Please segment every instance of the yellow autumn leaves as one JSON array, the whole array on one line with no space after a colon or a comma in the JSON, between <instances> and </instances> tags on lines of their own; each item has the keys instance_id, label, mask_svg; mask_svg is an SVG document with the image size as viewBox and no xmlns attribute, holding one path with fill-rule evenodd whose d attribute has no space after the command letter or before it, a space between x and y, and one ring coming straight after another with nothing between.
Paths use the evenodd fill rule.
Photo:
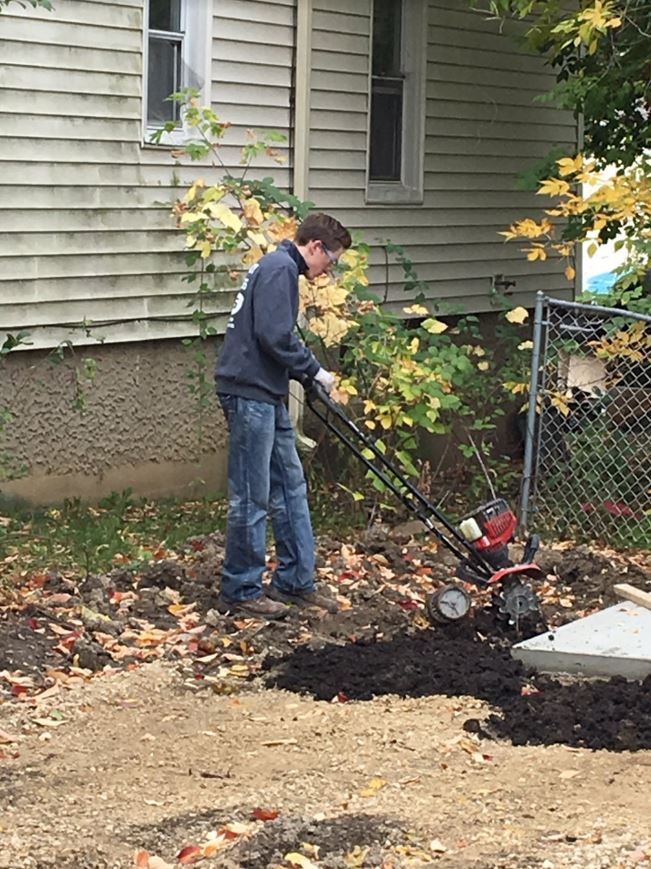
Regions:
<instances>
[{"instance_id":1,"label":"yellow autumn leaves","mask_svg":"<svg viewBox=\"0 0 651 869\"><path fill-rule=\"evenodd\" d=\"M249 266L275 247L283 238L293 238L297 225L295 219L282 214L276 210L263 211L260 201L254 196L231 192L223 185L216 185L206 188L203 179L198 179L174 208L178 226L186 231L186 249L199 251L202 260L207 260L218 250L240 251L241 265Z\"/></svg>"},{"instance_id":2,"label":"yellow autumn leaves","mask_svg":"<svg viewBox=\"0 0 651 869\"><path fill-rule=\"evenodd\" d=\"M601 339L589 342L596 356L601 359L624 359L634 363L651 363L651 332L644 321L637 321Z\"/></svg>"},{"instance_id":3,"label":"yellow autumn leaves","mask_svg":"<svg viewBox=\"0 0 651 869\"><path fill-rule=\"evenodd\" d=\"M617 12L616 4L607 0L595 0L595 2L579 10L576 14L568 16L553 29L552 33L556 34L562 38L561 47L572 46L578 47L583 45L589 55L595 54L598 48L600 40L611 30L616 29L622 26L623 20Z\"/></svg>"},{"instance_id":4,"label":"yellow autumn leaves","mask_svg":"<svg viewBox=\"0 0 651 869\"><path fill-rule=\"evenodd\" d=\"M587 241L587 254L593 256L601 244L601 232L608 227L620 236L619 245L631 247L635 240L651 240L651 182L642 161L627 167L619 167L606 172L599 171L594 161L580 154L573 157L564 157L557 161L559 176L542 180L537 193L556 199L554 206L545 210L545 216L539 221L527 218L515 222L506 231L499 233L507 240L527 240L528 246L522 249L529 261L544 261L553 256L565 259L565 275L568 281L574 281L576 272L573 260L578 245ZM565 225L568 220L580 221L582 229L571 241L557 236L558 226L554 219Z\"/></svg>"},{"instance_id":5,"label":"yellow autumn leaves","mask_svg":"<svg viewBox=\"0 0 651 869\"><path fill-rule=\"evenodd\" d=\"M300 284L300 307L302 315L311 333L321 340L326 349L340 344L347 333L355 326L360 310L360 303L352 290L358 284L368 286L366 271L368 264L368 256L359 249L351 248L340 257L341 268L333 275L326 274L311 282L302 277Z\"/></svg>"}]
</instances>

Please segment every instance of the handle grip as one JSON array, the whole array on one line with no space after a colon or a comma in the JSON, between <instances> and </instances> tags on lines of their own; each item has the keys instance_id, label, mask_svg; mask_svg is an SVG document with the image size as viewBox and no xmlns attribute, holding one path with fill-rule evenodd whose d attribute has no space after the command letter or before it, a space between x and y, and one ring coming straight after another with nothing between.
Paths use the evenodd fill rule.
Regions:
<instances>
[{"instance_id":1,"label":"handle grip","mask_svg":"<svg viewBox=\"0 0 651 869\"><path fill-rule=\"evenodd\" d=\"M332 404L333 402L325 388L321 383L315 380L309 380L304 385L307 397L310 399L320 401L328 406Z\"/></svg>"}]
</instances>

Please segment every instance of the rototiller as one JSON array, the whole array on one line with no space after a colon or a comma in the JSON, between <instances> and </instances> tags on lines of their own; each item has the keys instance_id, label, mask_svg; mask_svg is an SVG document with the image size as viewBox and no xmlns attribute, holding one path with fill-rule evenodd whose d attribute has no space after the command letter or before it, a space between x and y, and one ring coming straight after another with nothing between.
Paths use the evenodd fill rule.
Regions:
<instances>
[{"instance_id":1,"label":"rototiller","mask_svg":"<svg viewBox=\"0 0 651 869\"><path fill-rule=\"evenodd\" d=\"M517 519L505 500L497 498L481 506L456 526L411 483L403 471L389 460L377 446L373 438L362 431L346 414L342 406L331 398L319 383L313 382L305 388L307 403L315 414L331 432L350 449L365 466L383 482L441 543L459 558L455 576L464 583L473 585L480 589L493 591L492 601L500 617L518 628L523 619L534 616L541 620L539 600L529 581L543 578L541 570L533 561L540 542L537 535L532 535L526 542L521 563L513 564L509 557L509 545L516 531ZM464 585L456 581L444 586L428 597L426 605L428 616L435 622L456 622L468 614L472 600ZM364 448L372 454L372 459L363 454Z\"/></svg>"}]
</instances>

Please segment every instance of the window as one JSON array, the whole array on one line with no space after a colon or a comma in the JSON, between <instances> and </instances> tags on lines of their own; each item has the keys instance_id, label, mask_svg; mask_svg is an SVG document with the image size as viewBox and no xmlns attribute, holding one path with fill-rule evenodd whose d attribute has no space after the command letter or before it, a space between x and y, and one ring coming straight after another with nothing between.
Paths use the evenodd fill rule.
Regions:
<instances>
[{"instance_id":1,"label":"window","mask_svg":"<svg viewBox=\"0 0 651 869\"><path fill-rule=\"evenodd\" d=\"M211 76L211 56L210 48L212 33L212 0L145 0L143 119L145 131L145 142L149 141L151 134L167 122L172 121L179 123L179 130L163 138L163 144L177 144L184 138L178 104L167 99L173 93L188 87L197 88L201 94L201 101L208 104L210 100L209 87Z\"/></svg>"},{"instance_id":2,"label":"window","mask_svg":"<svg viewBox=\"0 0 651 869\"><path fill-rule=\"evenodd\" d=\"M373 0L368 158L367 202L422 202L423 188L423 159L425 128L425 81L427 14L427 4L419 0Z\"/></svg>"},{"instance_id":3,"label":"window","mask_svg":"<svg viewBox=\"0 0 651 869\"><path fill-rule=\"evenodd\" d=\"M375 0L373 14L372 72L369 171L369 181L401 181L402 153L402 122L404 75L402 69L402 0Z\"/></svg>"},{"instance_id":4,"label":"window","mask_svg":"<svg viewBox=\"0 0 651 869\"><path fill-rule=\"evenodd\" d=\"M149 0L148 55L147 84L147 125L155 127L171 120L178 121L178 105L165 99L182 88L182 66L184 38L181 10L181 0Z\"/></svg>"}]
</instances>

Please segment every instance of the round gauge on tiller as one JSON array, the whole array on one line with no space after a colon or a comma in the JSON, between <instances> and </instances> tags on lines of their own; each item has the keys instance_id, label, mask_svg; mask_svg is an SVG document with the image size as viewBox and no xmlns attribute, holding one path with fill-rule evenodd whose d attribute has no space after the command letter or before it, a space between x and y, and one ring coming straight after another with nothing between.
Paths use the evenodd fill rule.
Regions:
<instances>
[{"instance_id":1,"label":"round gauge on tiller","mask_svg":"<svg viewBox=\"0 0 651 869\"><path fill-rule=\"evenodd\" d=\"M452 622L464 618L468 613L471 607L471 597L462 586L455 584L447 584L429 596L427 603L427 613L433 620L441 622Z\"/></svg>"}]
</instances>

